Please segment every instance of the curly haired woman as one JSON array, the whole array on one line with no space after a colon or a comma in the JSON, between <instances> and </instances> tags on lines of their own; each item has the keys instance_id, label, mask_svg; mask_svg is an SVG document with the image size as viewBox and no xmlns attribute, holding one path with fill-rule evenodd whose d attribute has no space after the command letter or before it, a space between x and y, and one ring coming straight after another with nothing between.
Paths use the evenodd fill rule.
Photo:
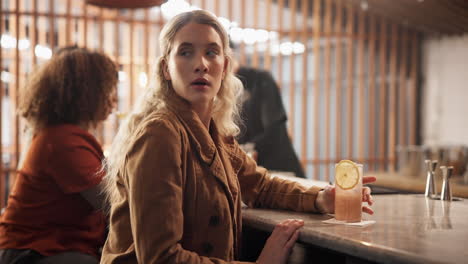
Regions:
<instances>
[{"instance_id":1,"label":"curly haired woman","mask_svg":"<svg viewBox=\"0 0 468 264\"><path fill-rule=\"evenodd\" d=\"M15 184L9 196L7 207L0 219L0 263L98 263L99 250L105 241L106 220L102 208L99 185L104 174L99 172L103 154L101 146L90 132L101 122L107 118L116 104L117 68L113 61L103 53L75 47L68 47L60 50L48 61L33 73L20 98L19 113L26 121L28 130L32 136L31 141L20 164Z\"/></svg>"}]
</instances>

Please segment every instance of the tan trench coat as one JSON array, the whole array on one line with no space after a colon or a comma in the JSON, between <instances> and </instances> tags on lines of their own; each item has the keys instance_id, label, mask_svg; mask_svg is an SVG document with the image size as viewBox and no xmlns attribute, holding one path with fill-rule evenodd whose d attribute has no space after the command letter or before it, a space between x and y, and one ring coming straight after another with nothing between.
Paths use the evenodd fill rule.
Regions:
<instances>
[{"instance_id":1,"label":"tan trench coat","mask_svg":"<svg viewBox=\"0 0 468 264\"><path fill-rule=\"evenodd\" d=\"M125 170L119 175L117 186L121 199L112 205L111 212L110 232L104 248L101 263L237 263L241 230L241 198L249 207L279 208L307 212L317 211L314 206L319 187L307 189L297 184L269 177L265 169L260 167L242 151L236 141L231 137L221 137L213 120L208 132L197 116L181 98L175 98L167 107L142 129L126 158Z\"/></svg>"}]
</instances>

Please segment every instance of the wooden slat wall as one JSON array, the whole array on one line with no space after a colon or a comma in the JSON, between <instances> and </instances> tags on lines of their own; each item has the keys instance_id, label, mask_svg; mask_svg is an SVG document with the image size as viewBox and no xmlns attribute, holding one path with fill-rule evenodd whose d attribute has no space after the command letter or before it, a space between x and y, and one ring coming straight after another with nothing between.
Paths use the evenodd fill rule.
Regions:
<instances>
[{"instance_id":1,"label":"wooden slat wall","mask_svg":"<svg viewBox=\"0 0 468 264\"><path fill-rule=\"evenodd\" d=\"M5 195L6 189L6 180L3 163L4 165L3 158L0 161L0 209L6 204L6 199ZM3 117L3 113L0 113L0 157L3 157ZM4 85L3 80L0 80L0 108L3 112ZM0 36L2 36L4 29L4 16L3 12L0 12ZM4 72L3 71L3 48L0 44L0 73ZM4 5L3 1L0 1L0 10L4 10Z\"/></svg>"},{"instance_id":2,"label":"wooden slat wall","mask_svg":"<svg viewBox=\"0 0 468 264\"><path fill-rule=\"evenodd\" d=\"M99 9L98 14L97 23L98 35L99 41L97 42L101 45L98 45L97 49L103 52L104 50L105 45L105 41L104 36L105 36L104 27L104 23L103 19L104 11L103 9Z\"/></svg>"},{"instance_id":3,"label":"wooden slat wall","mask_svg":"<svg viewBox=\"0 0 468 264\"><path fill-rule=\"evenodd\" d=\"M266 27L265 30L269 31L268 32L272 30L271 25L272 17L271 19L272 13L272 0L266 0L265 2L266 6L266 10L265 11L266 15L266 19L265 23ZM271 53L271 43L272 45L271 39L269 39L266 44L267 45L264 56L265 57L264 68L269 71L271 71L272 58Z\"/></svg>"},{"instance_id":4,"label":"wooden slat wall","mask_svg":"<svg viewBox=\"0 0 468 264\"><path fill-rule=\"evenodd\" d=\"M377 37L376 34L376 17L372 15L369 18L369 40L368 44L369 58L369 62L368 66L369 72L369 99L367 100L369 109L376 109L376 73L376 42ZM369 154L369 158L372 159L377 156L376 151L376 143L375 145L376 133L371 132L376 128L376 111L371 110L368 114L369 114L369 141L368 139L369 147L368 146ZM377 167L375 162L369 162L369 170L375 170Z\"/></svg>"},{"instance_id":5,"label":"wooden slat wall","mask_svg":"<svg viewBox=\"0 0 468 264\"><path fill-rule=\"evenodd\" d=\"M310 49L306 46L305 52L302 55L302 82L301 91L302 89L301 112L302 117L301 121L302 125L301 142L301 157L303 157L301 164L304 168L307 165L304 158L308 156L307 146L308 142L308 130L306 125L308 122L307 100L308 92L308 54ZM301 14L303 18L302 27L301 37L302 43L307 43L310 37L308 33L308 25L307 21L308 15L308 2L306 1L302 4Z\"/></svg>"},{"instance_id":6,"label":"wooden slat wall","mask_svg":"<svg viewBox=\"0 0 468 264\"><path fill-rule=\"evenodd\" d=\"M72 30L71 11L71 0L67 0L66 3L66 22L65 39L66 45L72 44L71 43L71 36ZM38 0L34 0L35 3ZM32 9L35 10L35 9L36 8Z\"/></svg>"},{"instance_id":7,"label":"wooden slat wall","mask_svg":"<svg viewBox=\"0 0 468 264\"><path fill-rule=\"evenodd\" d=\"M336 72L335 83L335 106L336 104L335 111L335 124L336 128L335 135L335 160L340 160L342 156L342 136L343 132L342 127L343 127L342 122L343 119L342 114L342 85L343 83L341 79L343 68L342 47L343 33L343 15L344 11L343 4L343 0L336 0L336 20L334 29L335 31L336 39L335 52L336 56L335 63Z\"/></svg>"},{"instance_id":8,"label":"wooden slat wall","mask_svg":"<svg viewBox=\"0 0 468 264\"><path fill-rule=\"evenodd\" d=\"M399 57L399 69L400 69L398 81L399 83L398 100L399 104L399 108L397 108L398 114L398 123L397 125L399 129L398 132L398 145L402 146L407 144L407 124L408 120L406 115L408 102L407 98L406 80L407 76L407 72L408 40L408 32L406 29L402 29L401 50L401 54Z\"/></svg>"},{"instance_id":9,"label":"wooden slat wall","mask_svg":"<svg viewBox=\"0 0 468 264\"><path fill-rule=\"evenodd\" d=\"M11 103L12 108L15 109L18 104L19 91L21 80L20 64L20 60L19 41L17 41L16 46L14 52L14 60L12 63L13 76L15 76L13 83L15 85L11 85L9 91ZM21 8L19 0L9 1L15 7L15 11L14 20L9 22L15 21L11 31L13 36L18 40L20 39L20 22L21 18L20 13ZM20 137L18 132L13 135L13 152L11 156L10 166L16 168L19 161L20 151ZM16 116L12 110L11 114L14 116L12 118L14 131L20 131L19 119L17 115ZM9 183L9 187L11 188L13 181L12 179ZM14 178L14 175L11 176Z\"/></svg>"},{"instance_id":10,"label":"wooden slat wall","mask_svg":"<svg viewBox=\"0 0 468 264\"><path fill-rule=\"evenodd\" d=\"M354 123L354 108L353 110L354 102L354 68L355 64L354 59L354 37L355 11L353 6L349 5L346 10L347 22L346 27L347 37L347 56L346 60L347 64L346 68L347 68L346 78L347 82L346 97L346 109L347 117L346 115L347 128L346 132L347 138L347 157L353 157L354 137L354 133L353 129L355 124Z\"/></svg>"},{"instance_id":11,"label":"wooden slat wall","mask_svg":"<svg viewBox=\"0 0 468 264\"><path fill-rule=\"evenodd\" d=\"M143 44L143 48L142 53L143 51L143 57L144 61L143 62L144 68L144 72L146 76L150 76L150 59L149 55L150 43L149 45L150 37L150 29L151 25L149 20L150 18L149 10L145 10L144 15L144 25Z\"/></svg>"},{"instance_id":12,"label":"wooden slat wall","mask_svg":"<svg viewBox=\"0 0 468 264\"><path fill-rule=\"evenodd\" d=\"M295 56L292 52L289 57L289 77L290 83L289 81L290 100L289 104L290 106L289 111L289 115L290 137L294 140L294 134L296 125L295 118L295 104L296 100L295 91ZM291 30L290 28L289 41L292 43L294 43L296 39L296 0L289 0L290 22Z\"/></svg>"},{"instance_id":13,"label":"wooden slat wall","mask_svg":"<svg viewBox=\"0 0 468 264\"><path fill-rule=\"evenodd\" d=\"M313 49L314 59L315 57L314 66L315 64L314 80L312 89L314 93L314 133L314 140L313 142L315 151L314 152L314 157L317 162L312 162L314 170L313 177L314 179L318 179L319 173L320 147L321 142L320 137L319 131L321 126L319 122L320 118L320 86L319 77L320 71L320 67L316 66L320 64L320 49L321 27L321 20L320 16L321 8L321 1L314 1L313 12L313 41L314 39Z\"/></svg>"},{"instance_id":14,"label":"wooden slat wall","mask_svg":"<svg viewBox=\"0 0 468 264\"><path fill-rule=\"evenodd\" d=\"M135 13L133 9L130 12L130 18L131 20L129 24L129 30L128 34L130 35L128 39L128 51L125 53L128 55L123 57L129 62L128 66L129 70L129 76L128 74L130 86L129 89L128 105L131 106L133 101L134 103L135 93L135 80L137 76L134 75L139 74L134 71L135 66L134 63L134 57L135 33L135 25L134 21L135 17Z\"/></svg>"},{"instance_id":15,"label":"wooden slat wall","mask_svg":"<svg viewBox=\"0 0 468 264\"><path fill-rule=\"evenodd\" d=\"M325 77L324 88L325 91L324 98L326 98L325 105L324 114L325 126L325 132L323 136L325 144L325 152L324 156L328 161L330 158L330 139L329 141L331 131L330 130L330 124L331 116L330 112L331 108L330 101L329 99L331 94L331 78L330 74L331 70L330 68L331 58L331 37L325 37L324 60L324 67L323 72ZM324 1L326 2L325 6L324 31L325 36L331 36L332 20L332 1ZM330 170L326 168L325 173L325 180L329 182L330 174L329 176Z\"/></svg>"},{"instance_id":16,"label":"wooden slat wall","mask_svg":"<svg viewBox=\"0 0 468 264\"><path fill-rule=\"evenodd\" d=\"M395 148L396 130L397 132L396 123L396 102L397 80L398 80L397 73L397 61L398 49L397 45L398 41L398 26L395 24L391 24L391 37L390 70L390 74L389 97L389 105L388 109L389 113L388 146L388 159L392 162L394 158ZM390 163L388 168L390 171L394 171L394 162Z\"/></svg>"},{"instance_id":17,"label":"wooden slat wall","mask_svg":"<svg viewBox=\"0 0 468 264\"><path fill-rule=\"evenodd\" d=\"M33 13L32 17L31 26L29 33L30 37L31 47L35 47L37 43L38 39L37 30L38 19L37 12L37 0L33 0L32 3L32 9ZM32 58L32 65L33 67L37 65L37 57L35 56L34 49L30 48L30 55ZM68 27L67 30L68 32Z\"/></svg>"},{"instance_id":18,"label":"wooden slat wall","mask_svg":"<svg viewBox=\"0 0 468 264\"><path fill-rule=\"evenodd\" d=\"M277 58L277 63L278 67L277 68L278 70L276 76L275 76L277 80L280 85L279 87L281 91L283 80L283 61L282 57L281 52L279 52ZM283 12L277 12L278 20L278 26L279 40L281 41L283 38ZM284 8L284 0L278 0L278 10L283 10Z\"/></svg>"},{"instance_id":19,"label":"wooden slat wall","mask_svg":"<svg viewBox=\"0 0 468 264\"><path fill-rule=\"evenodd\" d=\"M259 67L259 58L258 49L257 51L258 46L256 42L253 45L254 51L253 49L252 62L252 67L257 68ZM253 1L253 13L256 14L258 13L259 8L258 7L258 1ZM254 15L253 18L253 28L258 28L258 23L259 23L257 15Z\"/></svg>"},{"instance_id":20,"label":"wooden slat wall","mask_svg":"<svg viewBox=\"0 0 468 264\"><path fill-rule=\"evenodd\" d=\"M81 23L79 23L79 26L82 28L78 30L80 31L82 35L81 36L78 40L79 45L83 47L87 47L88 39L88 22L89 18L87 13L88 9L88 6L84 3L86 2L82 2L82 5L83 19L81 19Z\"/></svg>"},{"instance_id":21,"label":"wooden slat wall","mask_svg":"<svg viewBox=\"0 0 468 264\"><path fill-rule=\"evenodd\" d=\"M246 0L240 0L241 2L241 15L242 13L240 20L240 24L241 28L246 28ZM245 44L242 42L240 46L241 53L240 60L240 64L246 64L246 59ZM202 7L203 9L203 4Z\"/></svg>"},{"instance_id":22,"label":"wooden slat wall","mask_svg":"<svg viewBox=\"0 0 468 264\"><path fill-rule=\"evenodd\" d=\"M411 82L410 91L410 101L409 105L414 107L408 111L410 118L410 127L409 134L410 140L409 144L412 145L416 144L417 140L417 133L416 129L417 121L417 100L418 92L417 94L418 79L417 74L418 76L419 67L418 52L420 48L418 33L414 32L411 35L411 53L412 53L410 66L411 68L411 73L410 78Z\"/></svg>"},{"instance_id":23,"label":"wooden slat wall","mask_svg":"<svg viewBox=\"0 0 468 264\"><path fill-rule=\"evenodd\" d=\"M379 119L378 138L379 153L378 157L386 161L386 141L385 143L387 127L386 125L387 107L387 86L386 82L387 70L387 31L387 23L383 18L380 21L379 58L379 62L380 66L379 71L379 80L380 78L379 87ZM381 163L378 168L382 168L386 164Z\"/></svg>"},{"instance_id":24,"label":"wooden slat wall","mask_svg":"<svg viewBox=\"0 0 468 264\"><path fill-rule=\"evenodd\" d=\"M315 0L309 1L289 0L221 1L209 0L187 1L235 22L242 28L260 28L277 33L278 39L268 39L265 50L260 50L261 43L255 43L251 48L242 43L240 47L240 63L271 70L281 90L288 115L290 136L299 136L293 139L301 161L309 177L316 179L333 180L333 165L341 159L352 159L362 163L370 170L394 169L396 145L416 144L417 140L417 118L419 55L421 45L419 32L397 25L392 21L368 13L344 0ZM159 53L157 37L164 21L160 10L115 10L88 6L82 1L61 0L31 1L30 10L25 10L24 0L1 0L0 34L8 34L16 39L29 38L30 49L20 51L18 43L15 48L0 48L1 71L8 71L12 77L9 83L0 82L0 90L9 89L8 97L4 92L0 93L0 108L3 100L9 100L11 107L10 112L14 113L19 89L33 66L42 63L44 59L37 57L33 47L39 44L51 48L72 44L102 50L110 54L126 75L126 80L119 83L120 91L119 111L125 113L130 109L143 88L139 81L140 74L144 73L151 80L150 64ZM11 132L10 145L3 145L0 154L8 154L12 162L6 167L0 163L0 207L5 204L4 195L6 180L4 172L14 171L22 148L20 138L21 122L16 115L8 116L2 114L1 118L7 118L11 125L6 128ZM105 146L110 144L119 122L116 117L96 133ZM299 42L305 45L304 53L282 54L274 45L286 42ZM29 26L27 37L24 24ZM8 27L3 23L9 19ZM1 132L0 139L5 139Z\"/></svg>"},{"instance_id":25,"label":"wooden slat wall","mask_svg":"<svg viewBox=\"0 0 468 264\"><path fill-rule=\"evenodd\" d=\"M356 122L358 135L357 140L357 160L361 162L365 159L364 153L366 144L365 139L366 116L364 112L365 102L366 102L365 97L365 73L364 66L365 62L364 53L365 43L367 40L365 36L364 37L365 29L366 17L364 12L361 9L358 13L358 35L357 60L358 72L357 76L358 80L357 99L357 115L358 122Z\"/></svg>"},{"instance_id":26,"label":"wooden slat wall","mask_svg":"<svg viewBox=\"0 0 468 264\"><path fill-rule=\"evenodd\" d=\"M49 32L48 36L49 40L48 42L51 47L55 47L55 11L54 13L55 5L55 1L53 0L49 0L49 12L48 16L49 22Z\"/></svg>"},{"instance_id":27,"label":"wooden slat wall","mask_svg":"<svg viewBox=\"0 0 468 264\"><path fill-rule=\"evenodd\" d=\"M105 36L104 25L103 17L104 15L104 10L100 7L97 12L98 13L98 17L96 20L96 28L98 36L99 41L98 42L97 49L102 52L106 51L105 50L106 42L107 42L104 37ZM109 139L106 135L106 129L109 125L109 122L105 122L98 125L97 129L98 139L104 145L108 144L110 143L108 139Z\"/></svg>"}]
</instances>

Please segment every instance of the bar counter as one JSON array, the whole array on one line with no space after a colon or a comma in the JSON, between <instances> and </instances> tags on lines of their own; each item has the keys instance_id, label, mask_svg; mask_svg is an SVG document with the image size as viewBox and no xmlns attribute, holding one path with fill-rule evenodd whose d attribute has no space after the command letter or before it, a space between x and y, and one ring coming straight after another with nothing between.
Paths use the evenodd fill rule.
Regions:
<instances>
[{"instance_id":1,"label":"bar counter","mask_svg":"<svg viewBox=\"0 0 468 264\"><path fill-rule=\"evenodd\" d=\"M390 195L374 195L375 204L371 207L376 211L374 215L363 214L364 220L376 220L374 224L363 227L329 224L321 222L333 217L329 215L309 214L285 211L245 208L243 212L243 224L245 228L244 237L244 246L249 247L253 240L258 239L258 234L252 236L252 232L263 232L266 238L276 224L283 220L291 218L296 218L305 220L305 225L302 229L291 258L290 263L307 263L316 262L317 255L324 254L341 256L338 261L329 262L356 263L468 263L468 200L447 202L427 199L421 194L392 194ZM328 257L322 259L326 261ZM303 182L312 182L301 180Z\"/></svg>"},{"instance_id":2,"label":"bar counter","mask_svg":"<svg viewBox=\"0 0 468 264\"><path fill-rule=\"evenodd\" d=\"M372 185L390 188L396 190L411 192L422 193L425 191L426 179L425 177L419 177L406 175L402 175L395 173L369 172L368 175L373 175L377 177L377 182ZM452 190L454 196L468 198L468 184L462 184L463 180L460 176L456 178L452 178L450 182ZM438 174L435 178L436 188L437 192L440 194L441 191L442 181L441 177Z\"/></svg>"}]
</instances>

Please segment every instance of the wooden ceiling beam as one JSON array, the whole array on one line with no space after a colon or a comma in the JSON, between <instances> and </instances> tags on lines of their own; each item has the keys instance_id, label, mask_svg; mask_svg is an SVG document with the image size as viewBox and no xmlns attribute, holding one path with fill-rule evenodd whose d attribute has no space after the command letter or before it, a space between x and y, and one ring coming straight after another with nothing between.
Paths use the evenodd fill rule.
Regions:
<instances>
[{"instance_id":1,"label":"wooden ceiling beam","mask_svg":"<svg viewBox=\"0 0 468 264\"><path fill-rule=\"evenodd\" d=\"M426 19L436 26L436 25L440 25L442 29L443 27L451 29L454 33L458 33L463 31L463 26L459 23L454 20L454 14L453 14L447 10L445 3L451 2L449 1L429 0L425 0L432 6L429 6L425 9L430 9L434 15L434 17L427 17Z\"/></svg>"},{"instance_id":2,"label":"wooden ceiling beam","mask_svg":"<svg viewBox=\"0 0 468 264\"><path fill-rule=\"evenodd\" d=\"M454 2L452 1L445 1L441 4L443 4L447 10L448 13L453 14L454 17L455 15L456 22L461 25L463 29L463 33L464 33L468 32L468 9L463 9Z\"/></svg>"},{"instance_id":3,"label":"wooden ceiling beam","mask_svg":"<svg viewBox=\"0 0 468 264\"><path fill-rule=\"evenodd\" d=\"M402 22L400 18L394 15L395 11L392 11L393 7L390 11L380 3L370 5L369 6L368 12L381 18L385 18L388 21L394 23L401 24L414 30L421 32L432 34L439 33L433 29L421 24L413 23L413 21L406 21L406 23ZM345 2L349 5L352 5L356 7L360 8L361 0L352 0Z\"/></svg>"},{"instance_id":4,"label":"wooden ceiling beam","mask_svg":"<svg viewBox=\"0 0 468 264\"><path fill-rule=\"evenodd\" d=\"M444 20L444 16L440 14L438 9L433 1L427 0L421 3L415 1L399 0L387 1L383 1L373 0L373 2L379 2L385 5L385 10L394 10L395 16L397 16L404 21L408 21L408 23L413 24L420 24L433 29L439 33L447 32L451 34L457 30L453 27L445 24L439 23L440 20Z\"/></svg>"},{"instance_id":5,"label":"wooden ceiling beam","mask_svg":"<svg viewBox=\"0 0 468 264\"><path fill-rule=\"evenodd\" d=\"M464 0L425 0L421 2L414 0L351 0L346 3L355 7L361 9L361 4L367 1L368 12L379 16L385 18L393 23L396 23L409 28L429 34L435 34L450 35L468 33L468 1Z\"/></svg>"}]
</instances>

